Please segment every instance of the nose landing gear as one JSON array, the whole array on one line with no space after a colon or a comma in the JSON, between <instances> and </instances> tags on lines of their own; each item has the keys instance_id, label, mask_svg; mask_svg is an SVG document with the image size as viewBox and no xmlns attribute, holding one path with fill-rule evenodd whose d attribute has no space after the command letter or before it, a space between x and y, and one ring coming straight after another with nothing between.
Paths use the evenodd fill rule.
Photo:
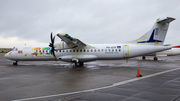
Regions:
<instances>
[{"instance_id":1,"label":"nose landing gear","mask_svg":"<svg viewBox=\"0 0 180 101\"><path fill-rule=\"evenodd\" d=\"M13 62L13 65L18 65L18 61L14 61L16 62Z\"/></svg>"}]
</instances>

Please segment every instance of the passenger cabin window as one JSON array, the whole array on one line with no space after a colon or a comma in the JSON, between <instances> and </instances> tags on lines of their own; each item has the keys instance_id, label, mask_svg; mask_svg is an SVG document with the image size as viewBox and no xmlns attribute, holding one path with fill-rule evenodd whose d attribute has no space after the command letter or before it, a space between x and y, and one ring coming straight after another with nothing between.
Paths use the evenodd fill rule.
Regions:
<instances>
[{"instance_id":1,"label":"passenger cabin window","mask_svg":"<svg viewBox=\"0 0 180 101\"><path fill-rule=\"evenodd\" d=\"M68 50L65 51L68 52Z\"/></svg>"},{"instance_id":2,"label":"passenger cabin window","mask_svg":"<svg viewBox=\"0 0 180 101\"><path fill-rule=\"evenodd\" d=\"M92 48L91 51L92 52L93 52Z\"/></svg>"},{"instance_id":3,"label":"passenger cabin window","mask_svg":"<svg viewBox=\"0 0 180 101\"><path fill-rule=\"evenodd\" d=\"M79 52L79 50L76 51Z\"/></svg>"},{"instance_id":4,"label":"passenger cabin window","mask_svg":"<svg viewBox=\"0 0 180 101\"><path fill-rule=\"evenodd\" d=\"M100 52L100 49L98 49L98 52Z\"/></svg>"},{"instance_id":5,"label":"passenger cabin window","mask_svg":"<svg viewBox=\"0 0 180 101\"><path fill-rule=\"evenodd\" d=\"M79 51L82 52L82 50Z\"/></svg>"},{"instance_id":6,"label":"passenger cabin window","mask_svg":"<svg viewBox=\"0 0 180 101\"><path fill-rule=\"evenodd\" d=\"M89 49L87 49L87 52L89 52Z\"/></svg>"},{"instance_id":7,"label":"passenger cabin window","mask_svg":"<svg viewBox=\"0 0 180 101\"><path fill-rule=\"evenodd\" d=\"M101 51L103 52L103 48Z\"/></svg>"},{"instance_id":8,"label":"passenger cabin window","mask_svg":"<svg viewBox=\"0 0 180 101\"><path fill-rule=\"evenodd\" d=\"M72 51L75 52L75 50Z\"/></svg>"},{"instance_id":9,"label":"passenger cabin window","mask_svg":"<svg viewBox=\"0 0 180 101\"><path fill-rule=\"evenodd\" d=\"M71 48L69 52L73 51L71 50Z\"/></svg>"},{"instance_id":10,"label":"passenger cabin window","mask_svg":"<svg viewBox=\"0 0 180 101\"><path fill-rule=\"evenodd\" d=\"M86 52L85 48L84 51L85 52Z\"/></svg>"},{"instance_id":11,"label":"passenger cabin window","mask_svg":"<svg viewBox=\"0 0 180 101\"><path fill-rule=\"evenodd\" d=\"M96 52L96 49L93 51Z\"/></svg>"}]
</instances>

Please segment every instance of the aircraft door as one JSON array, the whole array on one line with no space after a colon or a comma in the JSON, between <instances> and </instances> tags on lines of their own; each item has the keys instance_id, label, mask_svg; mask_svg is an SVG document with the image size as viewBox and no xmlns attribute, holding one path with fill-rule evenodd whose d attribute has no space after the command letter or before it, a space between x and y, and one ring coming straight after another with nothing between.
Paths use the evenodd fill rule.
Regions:
<instances>
[{"instance_id":1,"label":"aircraft door","mask_svg":"<svg viewBox=\"0 0 180 101\"><path fill-rule=\"evenodd\" d=\"M124 58L128 58L129 56L129 45L123 45L123 56Z\"/></svg>"}]
</instances>

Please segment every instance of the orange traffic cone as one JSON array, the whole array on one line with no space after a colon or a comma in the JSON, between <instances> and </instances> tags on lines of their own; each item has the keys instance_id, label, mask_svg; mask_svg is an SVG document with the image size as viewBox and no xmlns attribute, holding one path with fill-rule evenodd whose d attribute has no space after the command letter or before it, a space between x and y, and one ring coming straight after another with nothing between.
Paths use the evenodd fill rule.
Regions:
<instances>
[{"instance_id":1,"label":"orange traffic cone","mask_svg":"<svg viewBox=\"0 0 180 101\"><path fill-rule=\"evenodd\" d=\"M139 71L139 70L138 68L137 77L142 77L142 76Z\"/></svg>"}]
</instances>

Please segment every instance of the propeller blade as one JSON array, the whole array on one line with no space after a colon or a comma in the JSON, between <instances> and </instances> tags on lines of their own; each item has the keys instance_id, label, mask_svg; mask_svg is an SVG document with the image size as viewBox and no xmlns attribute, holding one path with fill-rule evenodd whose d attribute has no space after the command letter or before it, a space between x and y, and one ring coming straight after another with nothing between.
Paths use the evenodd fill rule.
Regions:
<instances>
[{"instance_id":1,"label":"propeller blade","mask_svg":"<svg viewBox=\"0 0 180 101\"><path fill-rule=\"evenodd\" d=\"M52 31L50 36L51 40L51 44L52 42Z\"/></svg>"},{"instance_id":2,"label":"propeller blade","mask_svg":"<svg viewBox=\"0 0 180 101\"><path fill-rule=\"evenodd\" d=\"M54 51L54 45L55 35L53 38L52 33L51 31L50 40L51 38L51 43L49 43L49 47L51 47L51 54L56 58Z\"/></svg>"},{"instance_id":3,"label":"propeller blade","mask_svg":"<svg viewBox=\"0 0 180 101\"><path fill-rule=\"evenodd\" d=\"M52 53L55 58L56 58L54 51L53 49Z\"/></svg>"}]
</instances>

